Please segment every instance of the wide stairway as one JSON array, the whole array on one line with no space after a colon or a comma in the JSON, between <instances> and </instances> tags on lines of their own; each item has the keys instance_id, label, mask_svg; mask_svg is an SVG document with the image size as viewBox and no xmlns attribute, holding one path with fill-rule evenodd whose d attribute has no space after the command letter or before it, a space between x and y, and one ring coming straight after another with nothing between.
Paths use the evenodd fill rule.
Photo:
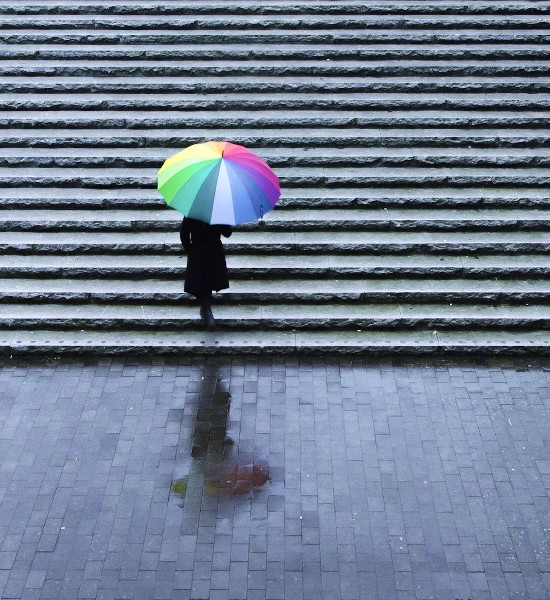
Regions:
<instances>
[{"instance_id":1,"label":"wide stairway","mask_svg":"<svg viewBox=\"0 0 550 600\"><path fill-rule=\"evenodd\" d=\"M550 348L550 3L545 1L345 0L286 1L134 0L3 0L0 6L0 249L0 352L248 353L252 354L394 352L548 353ZM195 303L182 292L186 261L177 236L181 215L166 207L156 188L156 174L164 159L190 144L213 139L243 144L264 157L280 178L284 195L264 222L239 227L226 244L231 288L216 295L217 332L204 332Z\"/></svg>"}]
</instances>

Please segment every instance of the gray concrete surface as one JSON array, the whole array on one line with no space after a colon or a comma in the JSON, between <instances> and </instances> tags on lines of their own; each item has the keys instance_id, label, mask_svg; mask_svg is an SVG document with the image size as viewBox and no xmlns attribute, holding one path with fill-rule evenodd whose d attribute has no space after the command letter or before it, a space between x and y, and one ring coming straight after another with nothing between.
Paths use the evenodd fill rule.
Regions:
<instances>
[{"instance_id":1,"label":"gray concrete surface","mask_svg":"<svg viewBox=\"0 0 550 600\"><path fill-rule=\"evenodd\" d=\"M467 600L547 599L550 595L550 363L516 359L479 361L259 358L159 358L152 359L2 359L0 371L0 599L164 599Z\"/></svg>"}]
</instances>

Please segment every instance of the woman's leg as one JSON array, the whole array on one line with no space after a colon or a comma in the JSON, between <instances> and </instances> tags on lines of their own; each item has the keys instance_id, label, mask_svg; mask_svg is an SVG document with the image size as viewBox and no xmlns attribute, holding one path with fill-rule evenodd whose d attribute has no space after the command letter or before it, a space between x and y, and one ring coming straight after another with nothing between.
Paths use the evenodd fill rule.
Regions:
<instances>
[{"instance_id":1,"label":"woman's leg","mask_svg":"<svg viewBox=\"0 0 550 600\"><path fill-rule=\"evenodd\" d=\"M210 330L215 329L216 325L211 308L212 292L205 292L197 295L197 297L201 305L200 310L200 314L203 321L206 327Z\"/></svg>"}]
</instances>

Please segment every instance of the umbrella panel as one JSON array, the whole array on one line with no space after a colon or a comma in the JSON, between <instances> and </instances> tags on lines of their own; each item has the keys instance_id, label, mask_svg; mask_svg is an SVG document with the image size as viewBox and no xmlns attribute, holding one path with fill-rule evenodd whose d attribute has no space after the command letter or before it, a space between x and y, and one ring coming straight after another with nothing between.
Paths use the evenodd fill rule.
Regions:
<instances>
[{"instance_id":1,"label":"umbrella panel","mask_svg":"<svg viewBox=\"0 0 550 600\"><path fill-rule=\"evenodd\" d=\"M184 168L179 168L179 165L174 165L167 170L166 174L162 173L159 176L159 190L166 199L169 204L171 203L181 189L183 189L194 176L202 174L203 177L207 177L211 170L219 160L215 160L210 159L199 162L195 162Z\"/></svg>"},{"instance_id":2,"label":"umbrella panel","mask_svg":"<svg viewBox=\"0 0 550 600\"><path fill-rule=\"evenodd\" d=\"M224 224L235 225L234 203L226 200L232 196L231 185L226 161L221 161L217 185L211 215L210 223L215 224Z\"/></svg>"},{"instance_id":3,"label":"umbrella panel","mask_svg":"<svg viewBox=\"0 0 550 600\"><path fill-rule=\"evenodd\" d=\"M233 203L233 207L235 219L235 224L256 220L260 217L260 210L256 209L254 205L254 192L252 189L252 196L250 187L246 183L239 175L234 165L228 162L226 164L229 175L230 184L233 198L239 198L239 203Z\"/></svg>"},{"instance_id":4,"label":"umbrella panel","mask_svg":"<svg viewBox=\"0 0 550 600\"><path fill-rule=\"evenodd\" d=\"M217 161L217 164L212 168L195 195L189 210L188 216L195 219L206 222L210 222L219 176L221 161Z\"/></svg>"},{"instance_id":5,"label":"umbrella panel","mask_svg":"<svg viewBox=\"0 0 550 600\"><path fill-rule=\"evenodd\" d=\"M212 172L218 170L219 161L212 161L211 164L199 171L194 173L179 190L169 205L187 216L201 189L206 180L211 176Z\"/></svg>"}]
</instances>

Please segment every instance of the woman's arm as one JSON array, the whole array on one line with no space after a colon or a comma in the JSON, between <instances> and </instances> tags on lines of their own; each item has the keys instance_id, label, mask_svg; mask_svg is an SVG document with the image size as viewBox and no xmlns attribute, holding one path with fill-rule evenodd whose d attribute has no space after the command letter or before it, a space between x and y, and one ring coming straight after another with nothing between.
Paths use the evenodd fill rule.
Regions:
<instances>
[{"instance_id":1,"label":"woman's arm","mask_svg":"<svg viewBox=\"0 0 550 600\"><path fill-rule=\"evenodd\" d=\"M189 220L184 217L181 224L180 229L180 240L183 246L186 253L188 253L190 249L191 245L191 236Z\"/></svg>"},{"instance_id":2,"label":"woman's arm","mask_svg":"<svg viewBox=\"0 0 550 600\"><path fill-rule=\"evenodd\" d=\"M222 236L227 238L231 236L232 234L232 227L228 225L224 225L222 226L221 227L221 234Z\"/></svg>"}]
</instances>

